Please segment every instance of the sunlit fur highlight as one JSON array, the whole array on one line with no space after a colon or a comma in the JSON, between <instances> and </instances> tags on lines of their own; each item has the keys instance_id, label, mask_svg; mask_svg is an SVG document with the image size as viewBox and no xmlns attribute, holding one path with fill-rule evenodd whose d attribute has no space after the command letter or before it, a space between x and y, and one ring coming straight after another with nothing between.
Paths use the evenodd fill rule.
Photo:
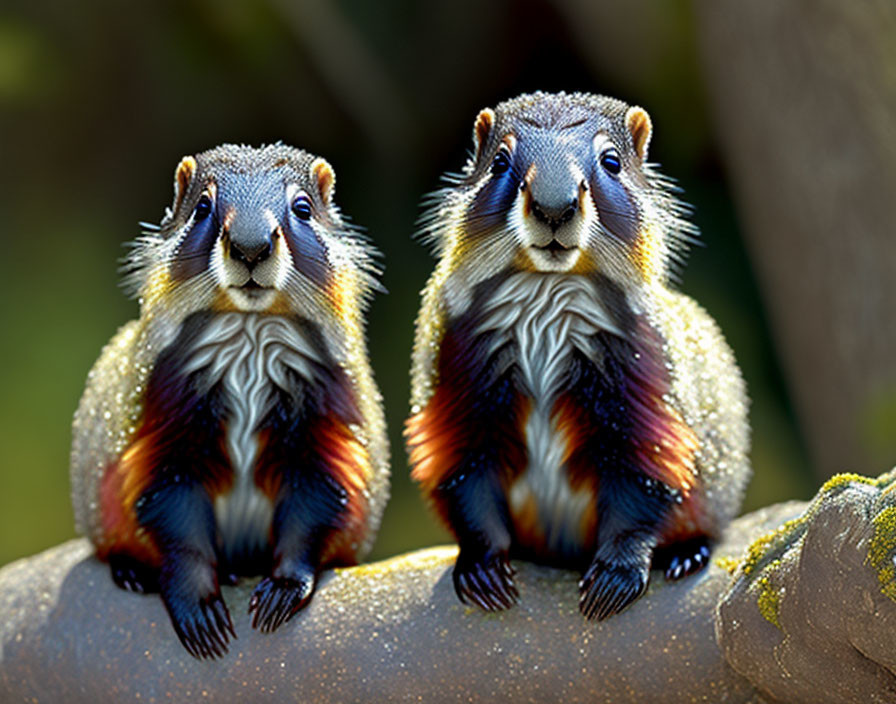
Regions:
<instances>
[{"instance_id":1,"label":"sunlit fur highlight","mask_svg":"<svg viewBox=\"0 0 896 704\"><path fill-rule=\"evenodd\" d=\"M229 386L234 426L219 436L226 472L210 471L210 485L224 534L240 533L239 524L264 525L262 540L268 541L270 496L248 487L253 483L250 458L258 459L264 438L254 425L270 402L271 391L287 384L278 369L292 366L301 378L323 359L304 366L296 361L311 350L295 327L310 321L326 344L328 363L348 372L349 390L357 406L356 422L327 430L334 445L333 470L359 498L348 512L359 517L361 527L353 530L341 559L364 554L372 543L388 493L388 451L380 395L373 382L365 344L364 312L373 292L382 289L375 277L380 272L379 255L359 229L347 220L332 200L334 176L326 161L282 144L255 149L227 145L183 160L174 173L174 201L159 225L143 223L141 236L131 243L122 267L124 290L139 300L141 318L126 325L106 347L91 373L75 419L71 474L77 527L101 547L115 541L128 543L150 563L157 557L153 544L137 525L134 504L147 485L156 458L163 449L158 420L146 406L146 387L160 352L169 348L193 313L212 313L213 323L204 331L188 364L211 385L217 381ZM270 210L288 217L291 196L297 190L314 194L314 216L309 224L325 251L326 277L322 284L308 276L294 260L286 237L277 237L270 264L276 267L268 305L257 309L227 289L236 267L221 267L211 260L227 256L221 231L216 231L210 252L183 247L193 225L195 204L203 192L215 199L221 195L216 175L229 170L283 180L282 201L271 201ZM197 274L178 279L172 274L186 256L206 263L188 268ZM257 354L260 368L244 362L241 378L252 390L245 394L237 378L241 360ZM232 490L234 501L227 503L226 495Z\"/></svg>"},{"instance_id":2,"label":"sunlit fur highlight","mask_svg":"<svg viewBox=\"0 0 896 704\"><path fill-rule=\"evenodd\" d=\"M496 551L584 569L592 560L647 567L656 546L713 540L737 509L749 471L745 394L739 372L715 324L694 302L669 288L696 232L672 182L645 160L651 127L646 112L604 96L533 93L481 112L474 128L474 151L461 172L445 176L445 186L427 198L418 236L433 249L438 262L422 295L412 361L411 413L405 431L414 478L448 527L460 535L461 555L453 575L460 597L490 609L490 595L506 606L507 590L476 587L475 570L485 570L494 584L509 580L487 562ZM590 617L641 593L631 582L612 596L592 575L583 612ZM468 426L493 424L501 440ZM513 381L492 387L488 379L501 373ZM498 399L517 393L512 413ZM491 444L481 453L477 432ZM709 365L717 378L708 378L703 366ZM462 531L450 523L469 520ZM505 500L509 524L502 520Z\"/></svg>"}]
</instances>

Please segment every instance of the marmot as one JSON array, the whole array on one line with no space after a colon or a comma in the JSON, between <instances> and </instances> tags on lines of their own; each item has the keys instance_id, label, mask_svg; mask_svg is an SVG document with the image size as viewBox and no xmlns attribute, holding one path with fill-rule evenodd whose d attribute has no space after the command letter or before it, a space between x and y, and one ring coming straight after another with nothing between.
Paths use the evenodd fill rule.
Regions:
<instances>
[{"instance_id":1,"label":"marmot","mask_svg":"<svg viewBox=\"0 0 896 704\"><path fill-rule=\"evenodd\" d=\"M474 152L461 174L447 177L447 186L435 194L423 232L435 247L438 263L425 290L417 322L412 373L412 411L405 430L414 477L461 548L453 573L457 595L488 610L507 608L518 600L509 557L581 569L580 608L586 617L602 619L625 608L645 591L651 564L665 570L666 579L678 579L707 565L712 543L738 509L749 476L747 398L739 369L715 322L694 301L670 288L670 267L696 232L669 182L646 159L652 126L645 110L602 95L534 93L480 112L474 124Z\"/></svg>"},{"instance_id":2,"label":"marmot","mask_svg":"<svg viewBox=\"0 0 896 704\"><path fill-rule=\"evenodd\" d=\"M194 657L221 656L234 632L218 580L235 581L236 575L265 574L250 602L254 628L272 632L309 602L322 567L355 563L371 546L388 494L388 448L381 402L367 358L363 313L378 274L372 246L341 215L333 200L334 173L327 161L281 143L261 148L227 145L183 159L176 170L174 201L158 228L149 226L128 257L126 284L139 298L140 317L120 328L92 369L74 421L71 460L72 494L77 527L90 538L120 587L140 592L159 591L181 642Z\"/></svg>"}]
</instances>

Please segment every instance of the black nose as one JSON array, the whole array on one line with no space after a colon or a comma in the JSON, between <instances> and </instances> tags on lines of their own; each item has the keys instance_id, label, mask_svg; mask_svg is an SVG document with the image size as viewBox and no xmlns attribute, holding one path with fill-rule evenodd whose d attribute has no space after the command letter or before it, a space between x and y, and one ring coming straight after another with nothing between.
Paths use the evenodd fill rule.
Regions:
<instances>
[{"instance_id":1,"label":"black nose","mask_svg":"<svg viewBox=\"0 0 896 704\"><path fill-rule=\"evenodd\" d=\"M233 260L241 262L251 269L254 266L267 259L271 254L273 248L271 239L260 241L249 243L231 240L230 247L230 256Z\"/></svg>"},{"instance_id":2,"label":"black nose","mask_svg":"<svg viewBox=\"0 0 896 704\"><path fill-rule=\"evenodd\" d=\"M548 207L541 204L533 199L531 203L531 209L533 214L536 219L550 227L552 232L556 232L560 227L571 220L575 214L578 206L578 201L574 198L564 205L557 207Z\"/></svg>"}]
</instances>

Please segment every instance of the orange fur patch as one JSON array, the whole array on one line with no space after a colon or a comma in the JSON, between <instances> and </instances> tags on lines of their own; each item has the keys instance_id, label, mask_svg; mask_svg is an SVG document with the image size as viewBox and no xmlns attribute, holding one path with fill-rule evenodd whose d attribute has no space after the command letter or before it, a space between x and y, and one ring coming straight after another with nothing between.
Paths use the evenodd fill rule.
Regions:
<instances>
[{"instance_id":1,"label":"orange fur patch","mask_svg":"<svg viewBox=\"0 0 896 704\"><path fill-rule=\"evenodd\" d=\"M639 232L637 238L632 245L632 259L638 271L646 282L656 279L664 269L664 256L661 249L660 241L657 234L643 228Z\"/></svg>"},{"instance_id":2,"label":"orange fur patch","mask_svg":"<svg viewBox=\"0 0 896 704\"><path fill-rule=\"evenodd\" d=\"M717 536L718 530L717 526L711 522L705 507L705 498L702 492L689 492L684 502L672 508L667 518L661 527L661 532L658 542L659 547L687 540L696 536L706 535L712 537Z\"/></svg>"},{"instance_id":3,"label":"orange fur patch","mask_svg":"<svg viewBox=\"0 0 896 704\"><path fill-rule=\"evenodd\" d=\"M591 491L596 501L600 468L593 466L579 466L584 463L575 461L575 456L584 446L587 436L594 431L590 426L590 419L584 409L573 401L567 394L558 398L553 410L553 418L559 433L564 436L565 451L562 457L562 465L569 467L568 476L570 487L573 491L579 491L586 490Z\"/></svg>"},{"instance_id":4,"label":"orange fur patch","mask_svg":"<svg viewBox=\"0 0 896 704\"><path fill-rule=\"evenodd\" d=\"M152 478L149 471L140 464L136 456L132 455L129 459L122 458L107 468L100 485L99 494L100 512L102 527L102 537L97 544L97 554L100 559L106 559L110 553L125 552L145 563L157 567L160 562L160 554L155 542L147 532L141 528L137 520L135 503Z\"/></svg>"},{"instance_id":5,"label":"orange fur patch","mask_svg":"<svg viewBox=\"0 0 896 704\"><path fill-rule=\"evenodd\" d=\"M368 511L368 502L363 493L367 484L366 479L372 473L367 452L344 423L333 417L328 417L321 421L314 435L321 444L325 465L329 467L336 481L347 491L349 498L344 515L345 529L334 533L321 555L322 564L356 564L357 545L362 541L366 527L366 518Z\"/></svg>"},{"instance_id":6,"label":"orange fur patch","mask_svg":"<svg viewBox=\"0 0 896 704\"><path fill-rule=\"evenodd\" d=\"M524 470L527 462L523 428L529 405L528 400L518 394L513 404L513 410L501 418L490 418L485 422L471 415L477 392L463 370L456 367L457 363L466 361L466 357L457 346L452 336L445 336L440 363L441 382L425 408L406 421L405 433L412 469L411 476L417 482L447 527L451 529L446 507L439 505L435 498L437 488L459 469L468 451L495 444L499 452L499 462L495 470L501 473L500 480L506 492L518 474Z\"/></svg>"},{"instance_id":7,"label":"orange fur patch","mask_svg":"<svg viewBox=\"0 0 896 704\"><path fill-rule=\"evenodd\" d=\"M511 502L509 508L514 530L514 535L517 542L536 552L544 552L546 547L546 539L539 515L535 497L530 490L522 502L518 504Z\"/></svg>"},{"instance_id":8,"label":"orange fur patch","mask_svg":"<svg viewBox=\"0 0 896 704\"><path fill-rule=\"evenodd\" d=\"M100 485L100 507L103 529L103 537L97 550L101 558L113 552L120 551L126 552L149 564L158 564L160 553L151 535L138 524L136 509L136 503L157 476L163 452L170 443L177 442L183 429L175 426L177 422L170 419L157 420L147 413L131 444L122 454L118 461L108 467ZM229 490L233 480L229 467L213 464L201 471L202 483L212 498ZM221 432L220 439L222 456L226 456Z\"/></svg>"},{"instance_id":9,"label":"orange fur patch","mask_svg":"<svg viewBox=\"0 0 896 704\"><path fill-rule=\"evenodd\" d=\"M362 541L367 528L368 502L364 494L372 471L367 451L344 422L331 415L312 421L307 436L313 438L314 446L311 457L306 459L324 468L347 493L348 503L342 515L344 524L341 530L334 532L321 554L321 564L351 565L357 562L356 556L358 544ZM283 466L276 462L263 462L266 455L264 448L278 441L268 430L259 435L260 461L255 471L255 482L261 492L276 504L284 475Z\"/></svg>"}]
</instances>

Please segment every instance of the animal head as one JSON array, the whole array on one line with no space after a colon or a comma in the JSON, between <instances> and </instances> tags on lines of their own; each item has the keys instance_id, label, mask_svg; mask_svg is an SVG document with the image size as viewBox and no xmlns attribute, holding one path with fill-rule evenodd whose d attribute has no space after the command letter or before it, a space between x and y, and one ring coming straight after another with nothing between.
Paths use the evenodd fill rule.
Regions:
<instances>
[{"instance_id":1,"label":"animal head","mask_svg":"<svg viewBox=\"0 0 896 704\"><path fill-rule=\"evenodd\" d=\"M174 201L157 229L150 226L136 243L126 265L126 283L140 298L144 310L159 307L185 314L202 310L274 313L345 314L347 308L359 308L375 285L372 247L343 218L333 200L335 176L331 167L323 158L280 144L256 148L228 144L181 160L174 173Z\"/></svg>"},{"instance_id":2,"label":"animal head","mask_svg":"<svg viewBox=\"0 0 896 704\"><path fill-rule=\"evenodd\" d=\"M650 118L644 110L611 98L584 94L536 94L525 95L481 111L474 122L472 154L461 175L447 176L448 186L437 192L424 229L435 241L440 255L452 258L454 268L488 267L492 272L505 269L540 272L600 273L622 284L666 279L669 259L696 230L682 218L687 209L673 197L669 181L658 174L646 160L652 130ZM483 272L472 279L486 278Z\"/></svg>"}]
</instances>

